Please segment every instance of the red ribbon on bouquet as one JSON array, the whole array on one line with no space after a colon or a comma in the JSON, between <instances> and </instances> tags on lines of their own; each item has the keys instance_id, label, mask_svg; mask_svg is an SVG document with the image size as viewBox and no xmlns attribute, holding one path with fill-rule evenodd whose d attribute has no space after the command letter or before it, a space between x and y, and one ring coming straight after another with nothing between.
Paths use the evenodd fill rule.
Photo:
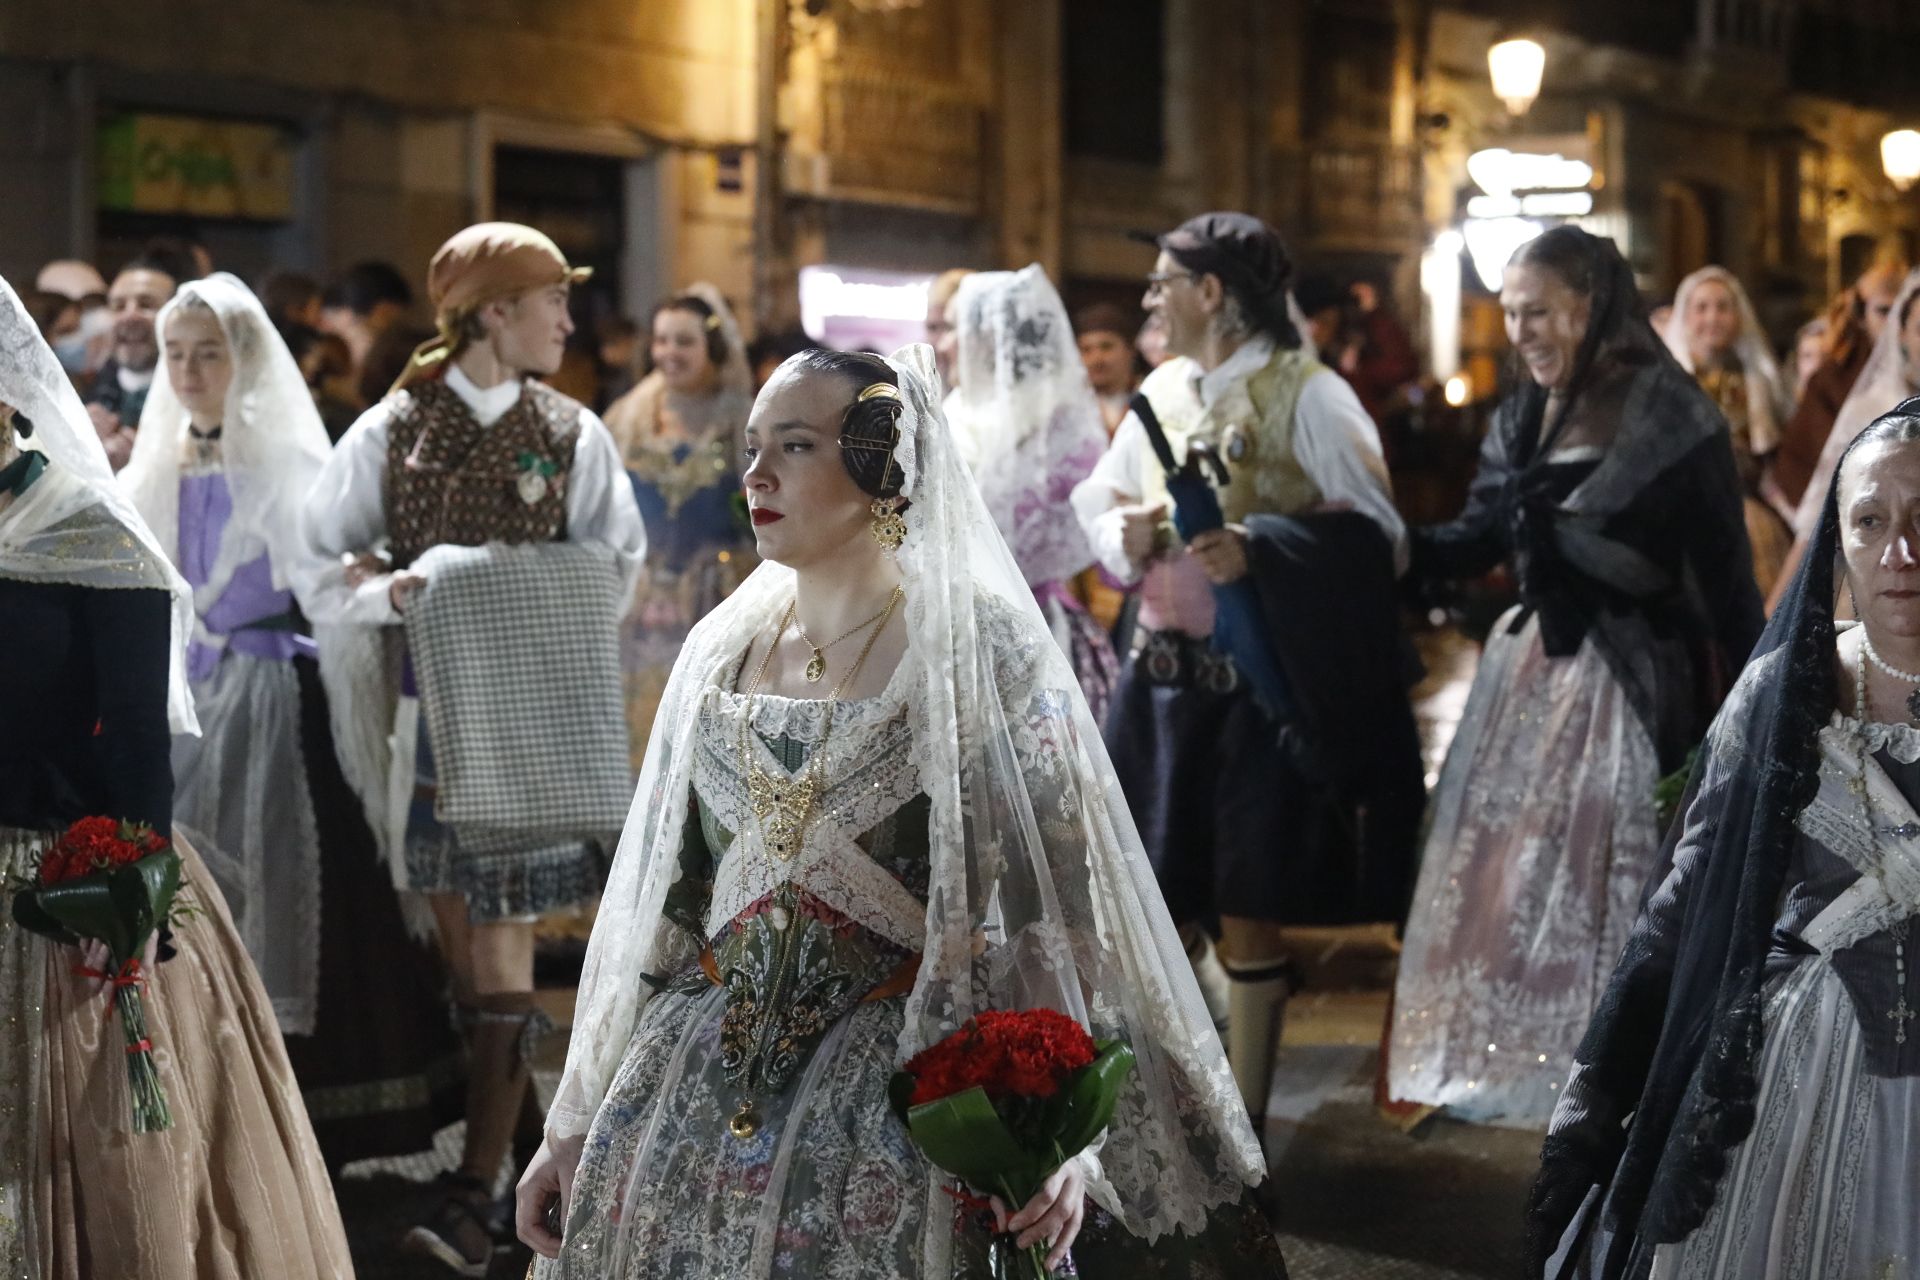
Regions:
<instances>
[{"instance_id":1,"label":"red ribbon on bouquet","mask_svg":"<svg viewBox=\"0 0 1920 1280\"><path fill-rule=\"evenodd\" d=\"M146 982L146 976L140 972L141 965L140 959L136 957L126 962L117 975L84 965L75 966L72 971L75 975L110 983L115 989L140 986Z\"/></svg>"}]
</instances>

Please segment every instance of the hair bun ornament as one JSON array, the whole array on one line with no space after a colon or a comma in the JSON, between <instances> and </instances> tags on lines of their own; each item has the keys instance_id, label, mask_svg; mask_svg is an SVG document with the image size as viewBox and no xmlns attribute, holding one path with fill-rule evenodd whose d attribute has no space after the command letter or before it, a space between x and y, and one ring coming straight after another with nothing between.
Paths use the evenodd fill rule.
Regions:
<instances>
[{"instance_id":1,"label":"hair bun ornament","mask_svg":"<svg viewBox=\"0 0 1920 1280\"><path fill-rule=\"evenodd\" d=\"M866 387L857 395L856 402L863 403L876 399L891 399L897 401L902 400L898 387L885 382L874 382Z\"/></svg>"},{"instance_id":2,"label":"hair bun ornament","mask_svg":"<svg viewBox=\"0 0 1920 1280\"><path fill-rule=\"evenodd\" d=\"M709 314L704 321L704 328L710 331L716 330L720 328L721 324L720 317L716 314Z\"/></svg>"}]
</instances>

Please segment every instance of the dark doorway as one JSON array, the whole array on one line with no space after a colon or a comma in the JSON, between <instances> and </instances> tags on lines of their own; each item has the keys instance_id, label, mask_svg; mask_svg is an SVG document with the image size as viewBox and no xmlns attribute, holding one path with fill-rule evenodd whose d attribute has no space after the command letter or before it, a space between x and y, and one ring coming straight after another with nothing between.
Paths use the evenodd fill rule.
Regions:
<instances>
[{"instance_id":1,"label":"dark doorway","mask_svg":"<svg viewBox=\"0 0 1920 1280\"><path fill-rule=\"evenodd\" d=\"M625 161L610 157L504 145L496 147L494 162L494 217L535 227L551 237L574 265L593 267L593 277L574 291L573 315L583 334L596 327L603 318L648 305L651 299L622 299L620 267L625 242L626 208L624 184Z\"/></svg>"}]
</instances>

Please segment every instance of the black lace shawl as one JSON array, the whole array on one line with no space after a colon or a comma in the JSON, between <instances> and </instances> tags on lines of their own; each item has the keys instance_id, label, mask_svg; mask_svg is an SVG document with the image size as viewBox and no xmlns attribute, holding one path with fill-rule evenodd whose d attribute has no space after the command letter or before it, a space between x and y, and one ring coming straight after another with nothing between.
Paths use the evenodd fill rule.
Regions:
<instances>
[{"instance_id":1,"label":"black lace shawl","mask_svg":"<svg viewBox=\"0 0 1920 1280\"><path fill-rule=\"evenodd\" d=\"M1591 637L1656 746L1664 769L1677 768L1697 742L1763 626L1762 604L1752 576L1740 487L1725 418L1692 377L1679 367L1645 320L1631 271L1608 239L1586 236L1595 281L1589 330L1577 354L1574 378L1554 413L1548 392L1529 381L1510 395L1494 414L1463 515L1450 523L1414 531L1411 575L1415 580L1470 579L1507 560L1514 567L1523 603L1538 615L1546 653L1568 657ZM1579 404L1612 428L1596 467L1568 492L1565 469L1550 460ZM1653 639L1665 640L1671 653L1651 654Z\"/></svg>"},{"instance_id":2,"label":"black lace shawl","mask_svg":"<svg viewBox=\"0 0 1920 1280\"><path fill-rule=\"evenodd\" d=\"M1681 819L1669 831L1640 916L1578 1051L1572 1076L1551 1124L1527 1210L1530 1274L1540 1275L1557 1248L1578 1235L1589 1274L1602 1277L1644 1276L1656 1245L1681 1241L1706 1218L1733 1149L1753 1127L1762 1032L1763 969L1796 834L1795 819L1817 792L1818 735L1836 705L1834 600L1839 535L1835 496L1830 491L1807 556L1741 678L1711 728L1690 781ZM1920 399L1894 412L1920 417Z\"/></svg>"}]
</instances>

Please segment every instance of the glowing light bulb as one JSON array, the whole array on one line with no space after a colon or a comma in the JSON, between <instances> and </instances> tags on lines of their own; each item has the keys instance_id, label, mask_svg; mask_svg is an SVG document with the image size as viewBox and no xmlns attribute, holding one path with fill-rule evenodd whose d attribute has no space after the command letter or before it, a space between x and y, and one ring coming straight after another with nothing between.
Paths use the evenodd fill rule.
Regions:
<instances>
[{"instance_id":1,"label":"glowing light bulb","mask_svg":"<svg viewBox=\"0 0 1920 1280\"><path fill-rule=\"evenodd\" d=\"M1539 94L1544 72L1545 50L1538 42L1525 38L1502 41L1492 46L1487 53L1494 94L1503 100L1510 113L1517 116L1525 113Z\"/></svg>"},{"instance_id":2,"label":"glowing light bulb","mask_svg":"<svg viewBox=\"0 0 1920 1280\"><path fill-rule=\"evenodd\" d=\"M1920 131L1903 129L1890 132L1882 138L1880 146L1884 173L1897 188L1904 191L1912 187L1920 177Z\"/></svg>"}]
</instances>

